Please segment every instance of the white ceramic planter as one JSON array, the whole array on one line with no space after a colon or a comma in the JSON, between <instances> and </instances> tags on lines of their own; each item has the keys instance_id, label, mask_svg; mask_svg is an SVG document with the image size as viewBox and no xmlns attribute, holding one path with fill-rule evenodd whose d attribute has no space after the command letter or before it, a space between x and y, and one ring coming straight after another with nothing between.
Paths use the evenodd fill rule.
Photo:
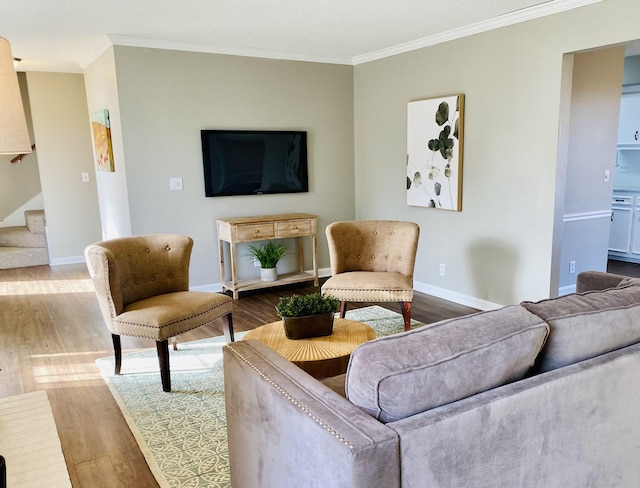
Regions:
<instances>
[{"instance_id":1,"label":"white ceramic planter","mask_svg":"<svg viewBox=\"0 0 640 488\"><path fill-rule=\"evenodd\" d=\"M262 281L268 282L272 282L277 280L277 268L273 267L275 268L261 268L260 272L261 280Z\"/></svg>"}]
</instances>

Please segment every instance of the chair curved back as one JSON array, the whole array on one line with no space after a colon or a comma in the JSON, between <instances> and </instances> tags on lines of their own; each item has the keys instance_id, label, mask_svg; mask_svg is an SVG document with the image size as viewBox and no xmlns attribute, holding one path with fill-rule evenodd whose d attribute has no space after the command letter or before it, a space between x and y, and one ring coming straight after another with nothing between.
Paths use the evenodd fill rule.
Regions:
<instances>
[{"instance_id":1,"label":"chair curved back","mask_svg":"<svg viewBox=\"0 0 640 488\"><path fill-rule=\"evenodd\" d=\"M124 307L133 302L159 295L181 291L189 291L189 265L193 242L190 237L176 234L153 234L140 236L118 238L89 245L85 250L85 256L98 298L102 313L108 326L112 330L112 320L123 311Z\"/></svg>"},{"instance_id":2,"label":"chair curved back","mask_svg":"<svg viewBox=\"0 0 640 488\"><path fill-rule=\"evenodd\" d=\"M327 226L326 230L332 275L354 271L392 272L413 277L419 234L419 226L412 222L381 220L365 220L363 221L347 221L335 222Z\"/></svg>"}]
</instances>

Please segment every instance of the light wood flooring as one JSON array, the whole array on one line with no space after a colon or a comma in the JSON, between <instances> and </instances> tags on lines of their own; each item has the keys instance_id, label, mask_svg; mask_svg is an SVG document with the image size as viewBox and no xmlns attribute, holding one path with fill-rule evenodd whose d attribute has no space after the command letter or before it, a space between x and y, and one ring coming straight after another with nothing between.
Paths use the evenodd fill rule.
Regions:
<instances>
[{"instance_id":1,"label":"light wood flooring","mask_svg":"<svg viewBox=\"0 0 640 488\"><path fill-rule=\"evenodd\" d=\"M119 409L95 365L95 359L113 355L110 333L104 325L85 264L49 267L45 266L0 270L0 398L46 389L49 397L73 488L154 488L158 487ZM279 296L317 291L316 287L303 285L245 294L234 302L233 322L236 331L249 330L278 319L273 308ZM416 292L413 304L413 317L421 322L429 323L474 312L473 309ZM178 339L183 342L222 335L221 323L186 333ZM122 337L123 353L154 347L153 341ZM399 304L387 304L388 309L399 311Z\"/></svg>"}]
</instances>

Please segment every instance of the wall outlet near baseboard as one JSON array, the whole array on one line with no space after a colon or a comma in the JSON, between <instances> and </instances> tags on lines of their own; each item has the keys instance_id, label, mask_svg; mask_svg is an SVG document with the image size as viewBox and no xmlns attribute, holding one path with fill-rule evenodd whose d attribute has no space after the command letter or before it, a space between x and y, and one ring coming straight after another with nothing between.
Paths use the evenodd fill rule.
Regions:
<instances>
[{"instance_id":1,"label":"wall outlet near baseboard","mask_svg":"<svg viewBox=\"0 0 640 488\"><path fill-rule=\"evenodd\" d=\"M444 263L440 263L439 266L439 275L441 276L445 276L445 265Z\"/></svg>"},{"instance_id":2,"label":"wall outlet near baseboard","mask_svg":"<svg viewBox=\"0 0 640 488\"><path fill-rule=\"evenodd\" d=\"M570 274L571 274L575 273L576 269L576 262L574 261L570 261L569 270Z\"/></svg>"}]
</instances>

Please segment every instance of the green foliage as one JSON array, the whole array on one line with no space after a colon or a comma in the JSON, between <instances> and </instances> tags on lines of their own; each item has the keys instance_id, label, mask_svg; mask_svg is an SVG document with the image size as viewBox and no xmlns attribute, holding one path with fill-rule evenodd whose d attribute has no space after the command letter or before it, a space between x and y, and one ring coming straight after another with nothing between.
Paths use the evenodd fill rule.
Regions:
<instances>
[{"instance_id":1,"label":"green foliage","mask_svg":"<svg viewBox=\"0 0 640 488\"><path fill-rule=\"evenodd\" d=\"M260 264L261 268L275 268L278 262L287 252L287 246L281 242L269 241L259 246L249 246L249 255L252 259L256 259Z\"/></svg>"},{"instance_id":2,"label":"green foliage","mask_svg":"<svg viewBox=\"0 0 640 488\"><path fill-rule=\"evenodd\" d=\"M334 313L338 310L339 300L331 296L323 296L319 293L305 295L299 295L295 294L290 297L280 297L276 307L277 312L280 317L296 317L312 315L317 315L327 313Z\"/></svg>"}]
</instances>

